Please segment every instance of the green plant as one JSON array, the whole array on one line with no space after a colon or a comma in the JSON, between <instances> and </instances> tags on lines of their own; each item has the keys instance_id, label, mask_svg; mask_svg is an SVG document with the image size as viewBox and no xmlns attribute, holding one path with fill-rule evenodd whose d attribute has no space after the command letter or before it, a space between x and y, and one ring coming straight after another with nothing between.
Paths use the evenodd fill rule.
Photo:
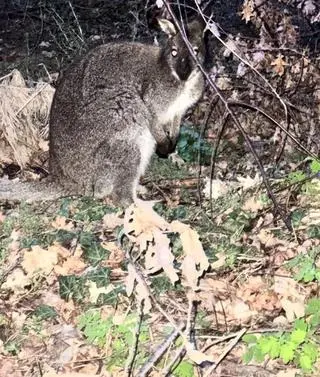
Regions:
<instances>
[{"instance_id":1,"label":"green plant","mask_svg":"<svg viewBox=\"0 0 320 377\"><path fill-rule=\"evenodd\" d=\"M78 325L90 343L96 344L101 347L106 343L108 336L113 337L110 340L111 355L108 357L107 366L111 371L114 367L124 367L130 348L134 343L136 335L136 327L138 319L137 314L129 314L120 324L115 324L112 317L103 318L98 310L89 310L78 318ZM139 365L147 358L148 352L147 344L149 340L149 335L147 326L142 323L139 333L139 342L142 346L140 347L136 359L136 363Z\"/></svg>"},{"instance_id":2,"label":"green plant","mask_svg":"<svg viewBox=\"0 0 320 377\"><path fill-rule=\"evenodd\" d=\"M87 292L87 288L85 284L85 280L84 278L73 275L68 275L70 276L59 276L58 280L59 284L59 292L62 299L68 300L72 298L75 302L82 302Z\"/></svg>"},{"instance_id":3,"label":"green plant","mask_svg":"<svg viewBox=\"0 0 320 377\"><path fill-rule=\"evenodd\" d=\"M195 375L194 372L194 365L187 361L182 361L174 370L172 375L176 377L192 377Z\"/></svg>"},{"instance_id":4,"label":"green plant","mask_svg":"<svg viewBox=\"0 0 320 377\"><path fill-rule=\"evenodd\" d=\"M296 170L298 171L290 172L287 178L289 184L293 184L298 183L302 181L307 177L306 173L300 170Z\"/></svg>"},{"instance_id":5,"label":"green plant","mask_svg":"<svg viewBox=\"0 0 320 377\"><path fill-rule=\"evenodd\" d=\"M97 310L90 310L81 315L78 319L78 326L85 336L90 343L97 345L101 347L105 344L107 335L111 331L112 325L112 318L110 317L106 319L102 319L100 312Z\"/></svg>"},{"instance_id":6,"label":"green plant","mask_svg":"<svg viewBox=\"0 0 320 377\"><path fill-rule=\"evenodd\" d=\"M288 268L292 269L295 273L293 278L298 281L308 282L316 280L316 281L320 281L320 269L316 263L319 255L319 251L316 247L308 252L308 254L300 254L291 260L286 264Z\"/></svg>"},{"instance_id":7,"label":"green plant","mask_svg":"<svg viewBox=\"0 0 320 377\"><path fill-rule=\"evenodd\" d=\"M46 320L55 318L58 315L54 308L50 306L46 305L40 305L34 310L33 315L41 320Z\"/></svg>"},{"instance_id":8,"label":"green plant","mask_svg":"<svg viewBox=\"0 0 320 377\"><path fill-rule=\"evenodd\" d=\"M304 372L309 372L313 370L320 355L318 345L319 337L316 333L317 328L319 327L320 321L319 308L320 310L320 299L310 300L306 308L306 319L297 319L292 330L288 332L284 332L275 334L266 334L259 337L252 335L244 335L243 340L248 346L247 350L243 356L244 362L248 363L253 359L258 362L263 362L267 356L272 359L280 359L286 364L292 362Z\"/></svg>"},{"instance_id":9,"label":"green plant","mask_svg":"<svg viewBox=\"0 0 320 377\"><path fill-rule=\"evenodd\" d=\"M101 241L97 239L94 234L93 234L89 232L82 232L79 238L79 242L82 247L83 251L84 251L83 256L89 263L95 266L98 264L107 257L109 253L106 249L101 246Z\"/></svg>"},{"instance_id":10,"label":"green plant","mask_svg":"<svg viewBox=\"0 0 320 377\"><path fill-rule=\"evenodd\" d=\"M182 126L180 131L180 135L177 144L177 150L179 155L184 161L189 162L197 162L199 154L200 152L200 163L204 165L209 165L213 149L211 144L203 139L198 131L190 127Z\"/></svg>"}]
</instances>

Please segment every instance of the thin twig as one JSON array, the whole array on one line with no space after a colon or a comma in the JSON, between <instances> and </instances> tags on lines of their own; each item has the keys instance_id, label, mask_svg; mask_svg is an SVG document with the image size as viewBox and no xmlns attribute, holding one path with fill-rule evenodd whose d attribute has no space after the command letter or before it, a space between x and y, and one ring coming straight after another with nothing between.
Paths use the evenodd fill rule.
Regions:
<instances>
[{"instance_id":1,"label":"thin twig","mask_svg":"<svg viewBox=\"0 0 320 377\"><path fill-rule=\"evenodd\" d=\"M222 138L229 115L227 111L223 117L222 124L219 130L211 156L210 161L210 184L209 189L210 189L209 193L210 203L210 212L211 220L213 217L213 208L212 193L213 195L212 186L212 179L213 181L215 167L218 154L218 150L220 145L220 142Z\"/></svg>"},{"instance_id":2,"label":"thin twig","mask_svg":"<svg viewBox=\"0 0 320 377\"><path fill-rule=\"evenodd\" d=\"M126 365L125 370L126 375L129 377L132 375L133 368L135 360L137 354L139 338L141 327L143 316L143 302L141 302L139 308L139 315L136 326L135 330L134 335L135 338L130 350Z\"/></svg>"},{"instance_id":3,"label":"thin twig","mask_svg":"<svg viewBox=\"0 0 320 377\"><path fill-rule=\"evenodd\" d=\"M211 376L212 373L223 360L228 354L237 344L244 334L246 333L247 329L242 329L237 335L235 339L232 341L230 343L225 350L220 356L216 362L215 363L215 364L210 367L205 374L204 377L208 377Z\"/></svg>"},{"instance_id":4,"label":"thin twig","mask_svg":"<svg viewBox=\"0 0 320 377\"><path fill-rule=\"evenodd\" d=\"M260 108L242 101L229 100L228 103L231 106L238 106L247 108L256 111L265 117L271 122L282 130L291 140L295 142L298 147L304 152L311 157L317 160L319 159L319 157L310 151L300 143L298 139L284 127L270 115L266 112Z\"/></svg>"},{"instance_id":5,"label":"thin twig","mask_svg":"<svg viewBox=\"0 0 320 377\"><path fill-rule=\"evenodd\" d=\"M173 375L172 374L172 371L178 364L183 358L185 356L186 352L185 346L183 345L176 351L175 355L168 365L167 365L165 369L162 370L162 374L164 377Z\"/></svg>"},{"instance_id":6,"label":"thin twig","mask_svg":"<svg viewBox=\"0 0 320 377\"><path fill-rule=\"evenodd\" d=\"M138 373L136 377L144 377L148 375L151 370L155 365L157 362L164 354L170 346L177 338L180 334L179 333L183 331L185 328L185 324L181 324L178 329L174 329L173 331L156 350L153 354L141 368Z\"/></svg>"},{"instance_id":7,"label":"thin twig","mask_svg":"<svg viewBox=\"0 0 320 377\"><path fill-rule=\"evenodd\" d=\"M199 134L198 147L198 182L197 186L198 194L198 199L200 208L202 207L201 186L200 188L201 178L201 141L210 119L213 111L218 101L218 96L216 95L214 96L213 96L211 100L205 117Z\"/></svg>"}]
</instances>

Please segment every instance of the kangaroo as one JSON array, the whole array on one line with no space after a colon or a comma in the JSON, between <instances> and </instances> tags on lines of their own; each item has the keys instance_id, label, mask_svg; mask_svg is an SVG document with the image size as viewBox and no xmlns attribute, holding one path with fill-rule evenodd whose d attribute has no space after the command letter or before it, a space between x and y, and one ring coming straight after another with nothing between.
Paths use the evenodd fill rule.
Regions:
<instances>
[{"instance_id":1,"label":"kangaroo","mask_svg":"<svg viewBox=\"0 0 320 377\"><path fill-rule=\"evenodd\" d=\"M136 192L139 179L144 172L154 151L161 155L167 155L174 151L179 132L181 120L186 111L200 99L204 88L204 77L173 23L165 19L158 20L160 27L167 35L166 41L162 47L132 42L110 43L96 47L81 59L71 65L63 74L58 83L51 108L49 128L49 177L42 182L32 183L18 183L6 180L0 183L0 199L37 200L50 200L63 195L93 195L99 198L109 196L114 203L126 207L136 200ZM200 20L194 20L185 26L186 34L196 56L201 63L205 60L204 25Z\"/></svg>"}]
</instances>

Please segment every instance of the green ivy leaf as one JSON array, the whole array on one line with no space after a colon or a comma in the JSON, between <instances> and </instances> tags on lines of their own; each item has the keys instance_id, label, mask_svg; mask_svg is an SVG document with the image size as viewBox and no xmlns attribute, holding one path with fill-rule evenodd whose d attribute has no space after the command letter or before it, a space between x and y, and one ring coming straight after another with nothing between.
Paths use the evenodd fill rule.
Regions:
<instances>
[{"instance_id":1,"label":"green ivy leaf","mask_svg":"<svg viewBox=\"0 0 320 377\"><path fill-rule=\"evenodd\" d=\"M58 315L54 308L48 305L40 305L34 310L33 314L38 317L42 320L45 320L57 317Z\"/></svg>"}]
</instances>

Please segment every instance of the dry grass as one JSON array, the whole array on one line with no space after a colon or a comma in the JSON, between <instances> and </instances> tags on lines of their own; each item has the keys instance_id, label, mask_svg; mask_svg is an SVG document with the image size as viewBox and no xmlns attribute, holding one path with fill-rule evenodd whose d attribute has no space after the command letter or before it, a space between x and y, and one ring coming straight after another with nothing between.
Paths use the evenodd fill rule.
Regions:
<instances>
[{"instance_id":1,"label":"dry grass","mask_svg":"<svg viewBox=\"0 0 320 377\"><path fill-rule=\"evenodd\" d=\"M54 88L50 84L41 82L37 83L34 87L27 87L24 78L18 70L14 70L9 74L0 79L0 163L13 163L18 165L23 168L30 164L33 158L47 148L47 144L45 140L48 128L48 121L50 108L54 92Z\"/></svg>"}]
</instances>

